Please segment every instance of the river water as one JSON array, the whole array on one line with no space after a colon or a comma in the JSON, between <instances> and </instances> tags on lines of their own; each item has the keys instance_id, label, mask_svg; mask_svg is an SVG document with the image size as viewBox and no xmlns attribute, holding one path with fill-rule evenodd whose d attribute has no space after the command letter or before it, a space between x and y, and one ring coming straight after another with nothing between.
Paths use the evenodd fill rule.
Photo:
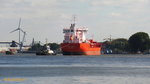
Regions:
<instances>
[{"instance_id":1,"label":"river water","mask_svg":"<svg viewBox=\"0 0 150 84\"><path fill-rule=\"evenodd\" d=\"M150 55L145 55L139 54L135 55L111 55L91 56L63 56L59 55L55 56L37 56L33 54L26 54L8 55L0 54L0 84L149 84L150 82Z\"/></svg>"}]
</instances>

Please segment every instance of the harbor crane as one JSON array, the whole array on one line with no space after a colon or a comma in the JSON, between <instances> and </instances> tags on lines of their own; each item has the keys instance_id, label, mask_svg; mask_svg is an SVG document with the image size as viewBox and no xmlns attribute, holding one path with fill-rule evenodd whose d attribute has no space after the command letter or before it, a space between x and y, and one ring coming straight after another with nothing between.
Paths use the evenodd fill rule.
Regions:
<instances>
[{"instance_id":1,"label":"harbor crane","mask_svg":"<svg viewBox=\"0 0 150 84\"><path fill-rule=\"evenodd\" d=\"M10 32L11 33L16 32L14 31L19 31L19 43L18 41L20 49L19 50L21 53L23 45L25 41L25 36L27 35L26 32L21 29L21 19L20 17L19 22L18 28ZM21 31L23 34L22 42L21 40Z\"/></svg>"}]
</instances>

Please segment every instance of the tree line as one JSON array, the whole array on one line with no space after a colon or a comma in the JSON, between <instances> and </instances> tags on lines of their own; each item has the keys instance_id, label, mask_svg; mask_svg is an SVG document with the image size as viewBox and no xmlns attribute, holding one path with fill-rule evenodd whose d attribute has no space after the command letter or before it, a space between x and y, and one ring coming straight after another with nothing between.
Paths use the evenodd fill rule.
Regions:
<instances>
[{"instance_id":1,"label":"tree line","mask_svg":"<svg viewBox=\"0 0 150 84\"><path fill-rule=\"evenodd\" d=\"M46 46L46 45L50 46L50 49L54 51L59 51L60 49L60 44L56 43L49 43L42 45L39 43L35 43L34 46L33 44L29 50L30 51L38 51L42 46Z\"/></svg>"},{"instance_id":2,"label":"tree line","mask_svg":"<svg viewBox=\"0 0 150 84\"><path fill-rule=\"evenodd\" d=\"M148 34L144 32L138 32L134 34L129 37L129 39L121 38L115 39L111 41L106 41L102 43L103 45L103 47L104 53L108 53L105 51L111 50L113 54L114 53L117 53L115 54L120 53L143 53L147 51L149 51L150 47L150 39Z\"/></svg>"}]
</instances>

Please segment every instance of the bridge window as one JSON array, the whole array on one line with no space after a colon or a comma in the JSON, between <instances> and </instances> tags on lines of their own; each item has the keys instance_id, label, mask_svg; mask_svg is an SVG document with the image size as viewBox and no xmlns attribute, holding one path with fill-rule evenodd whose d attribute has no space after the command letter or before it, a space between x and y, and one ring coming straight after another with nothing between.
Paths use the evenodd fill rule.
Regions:
<instances>
[{"instance_id":1,"label":"bridge window","mask_svg":"<svg viewBox=\"0 0 150 84\"><path fill-rule=\"evenodd\" d=\"M71 30L71 32L74 32L74 30Z\"/></svg>"}]
</instances>

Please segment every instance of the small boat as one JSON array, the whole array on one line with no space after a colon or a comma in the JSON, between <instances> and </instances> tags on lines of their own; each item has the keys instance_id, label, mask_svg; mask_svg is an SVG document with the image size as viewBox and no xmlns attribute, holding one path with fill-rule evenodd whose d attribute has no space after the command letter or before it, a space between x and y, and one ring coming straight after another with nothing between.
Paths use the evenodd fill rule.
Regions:
<instances>
[{"instance_id":1,"label":"small boat","mask_svg":"<svg viewBox=\"0 0 150 84\"><path fill-rule=\"evenodd\" d=\"M43 46L39 49L40 50L36 52L36 55L56 55L56 53L54 53L54 51L50 49L50 46L46 45L47 46Z\"/></svg>"}]
</instances>

